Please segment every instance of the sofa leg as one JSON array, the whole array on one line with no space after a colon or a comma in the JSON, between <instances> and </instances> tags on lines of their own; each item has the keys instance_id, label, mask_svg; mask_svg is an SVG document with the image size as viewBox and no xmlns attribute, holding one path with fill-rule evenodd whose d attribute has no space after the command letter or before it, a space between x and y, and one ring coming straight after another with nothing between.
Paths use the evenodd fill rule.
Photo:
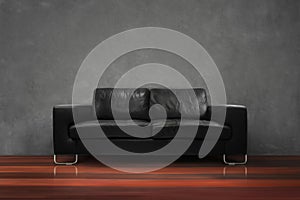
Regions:
<instances>
[{"instance_id":1,"label":"sofa leg","mask_svg":"<svg viewBox=\"0 0 300 200\"><path fill-rule=\"evenodd\" d=\"M77 163L78 161L78 154L75 154L75 160L72 162L58 162L56 158L57 157L54 153L54 155L53 159L55 164L58 165L73 165Z\"/></svg>"},{"instance_id":2,"label":"sofa leg","mask_svg":"<svg viewBox=\"0 0 300 200\"><path fill-rule=\"evenodd\" d=\"M234 166L235 165L245 165L246 164L248 159L247 154L244 155L244 161L240 162L230 162L226 161L226 156L227 155L223 154L223 162L228 165Z\"/></svg>"}]
</instances>

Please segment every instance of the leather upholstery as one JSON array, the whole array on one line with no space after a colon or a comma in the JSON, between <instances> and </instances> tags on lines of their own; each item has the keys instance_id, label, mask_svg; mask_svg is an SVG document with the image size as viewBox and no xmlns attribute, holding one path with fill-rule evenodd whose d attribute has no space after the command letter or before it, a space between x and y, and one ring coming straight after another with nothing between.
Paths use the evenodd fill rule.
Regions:
<instances>
[{"instance_id":1,"label":"leather upholstery","mask_svg":"<svg viewBox=\"0 0 300 200\"><path fill-rule=\"evenodd\" d=\"M72 109L76 109L76 113L77 112L81 114L81 118L87 120L92 120L93 118L93 110L91 105L78 105L74 106L70 105L58 105L53 108L53 135L54 153L57 154L62 154L60 153L68 154L72 154L80 152L85 152L85 148L80 144L82 142L74 140L70 138L68 133L69 131L69 126L73 125L74 123Z\"/></svg>"},{"instance_id":2,"label":"leather upholstery","mask_svg":"<svg viewBox=\"0 0 300 200\"><path fill-rule=\"evenodd\" d=\"M91 129L92 134L85 136L93 138L93 131L99 124L95 117L95 112L107 136L115 144L120 146L120 148L139 153L152 151L161 148L169 143L175 135L181 115L179 112L179 105L175 95L164 89L149 89L142 88L135 91L132 99L129 95L132 89L117 89L115 94L118 98L115 107L120 119L116 119L123 127L132 128L139 126L144 126L149 123L149 107L156 104L160 104L167 110L168 118L165 125L160 118L152 120L148 130L142 133L146 138L137 139L121 132L120 128L116 127L110 109L110 101L112 94L112 89L97 89L95 92L95 99L93 105L60 105L53 108L53 140L55 154L87 154L88 152L79 138L75 127ZM190 92L182 89L175 92L183 97L182 110L187 118L183 119L182 125L187 128L187 135L184 139L189 137L188 133L188 128L200 122L198 133L195 139L186 153L190 155L194 155L198 153L200 147L208 127L218 130L222 128L222 135L211 153L218 155L223 154L231 155L247 153L247 109L243 106L224 105L224 106L208 106L204 89L195 89L198 103L200 102L200 107L195 106L195 102L189 99ZM226 108L226 116L224 126L220 125L223 122L211 122L211 113L212 107L216 113ZM130 97L130 115L134 119L134 123L129 121L124 114L125 105L123 102ZM74 125L73 112L73 108L80 117L76 125ZM195 111L199 111L201 116L201 120L195 118ZM163 128L158 134L154 134L158 128Z\"/></svg>"},{"instance_id":3,"label":"leather upholstery","mask_svg":"<svg viewBox=\"0 0 300 200\"><path fill-rule=\"evenodd\" d=\"M156 120L152 122L153 132L151 133L156 133L158 134L153 135L152 136L153 138L158 139L170 139L174 138L179 128L179 124L181 126L183 131L185 132L185 136L180 138L180 136L178 139L190 138L193 137L189 135L191 128L198 126L198 130L195 139L203 140L205 138L208 128L211 126L212 130L219 131L221 128L222 132L221 135L219 139L222 140L227 140L231 138L231 128L228 126L223 126L215 122L202 120L182 120L180 123L180 119L168 119L170 120L166 120L165 124L160 120ZM158 133L157 132L156 130L160 130Z\"/></svg>"},{"instance_id":4,"label":"leather upholstery","mask_svg":"<svg viewBox=\"0 0 300 200\"><path fill-rule=\"evenodd\" d=\"M129 119L127 115L128 111L128 104L125 103L129 101L129 112L132 119L149 120L149 99L150 93L148 89L144 88L139 88L135 90L133 89L119 88L115 89L111 88L96 88L94 95L94 104L96 115L99 120L104 119L104 120L123 119ZM115 116L113 116L111 107L112 109L113 107ZM114 101L111 100L114 99Z\"/></svg>"},{"instance_id":5,"label":"leather upholstery","mask_svg":"<svg viewBox=\"0 0 300 200\"><path fill-rule=\"evenodd\" d=\"M186 136L180 139L190 138L189 132L189 128L192 127L198 126L198 131L195 139L204 139L208 128L211 127L216 130L223 129L220 139L223 140L230 139L231 135L231 131L230 127L221 125L217 123L201 120L184 120L180 123L179 119L168 119L164 125L163 120L155 120L151 122L150 126L146 127L145 131L140 133L142 137L147 137L155 139L172 139L176 134L178 130L180 124L186 132ZM80 123L76 125L71 126L69 129L70 138L75 139L75 140L80 139L77 131L78 129L81 133L85 133L87 135L82 135L80 136L86 139L100 139L99 129L100 125L105 135L110 139L118 138L129 139L137 139L127 134L119 128L114 120L101 120L97 121L91 121ZM117 120L119 126L126 129L129 133L132 131L137 131L136 128L138 126L146 126L150 123L146 121L137 120L133 121L127 120Z\"/></svg>"},{"instance_id":6,"label":"leather upholstery","mask_svg":"<svg viewBox=\"0 0 300 200\"><path fill-rule=\"evenodd\" d=\"M246 154L247 152L247 110L245 106L228 105L224 105L222 106L213 106L213 107L214 111L218 116L218 112L222 112L222 111L225 107L226 111L226 115L224 124L231 127L232 133L232 138L226 142L225 149L226 153L229 155L242 154ZM208 106L208 114L210 115L211 110L212 106Z\"/></svg>"},{"instance_id":7,"label":"leather upholstery","mask_svg":"<svg viewBox=\"0 0 300 200\"><path fill-rule=\"evenodd\" d=\"M80 138L91 139L101 139L101 135L99 132L99 128L101 127L107 138L111 139L115 138L124 139L135 139L135 138L125 133L128 132L128 133L133 132L137 132L137 127L140 126L144 126L145 128L143 132L140 132L142 138L143 137L151 137L151 127L146 127L149 123L149 122L141 120L133 120L135 121L128 120L100 120L98 121L89 121L72 125L69 129L70 138L75 139L80 139L77 131L78 129L80 133L84 133L84 135L79 135L82 137ZM121 129L118 127L122 127L126 132L125 132ZM117 121L118 125L117 126L116 122Z\"/></svg>"},{"instance_id":8,"label":"leather upholstery","mask_svg":"<svg viewBox=\"0 0 300 200\"><path fill-rule=\"evenodd\" d=\"M188 119L200 119L196 117L197 115L201 117L205 115L207 108L207 99L205 90L201 88L189 89L176 89L172 91L168 89L162 89L154 88L156 89L151 89L150 94L150 107L156 104L160 104L166 111L168 119L177 119L181 117ZM161 115L158 114L162 111L157 107L153 107L153 111L155 118L159 119ZM192 93L195 93L197 99L193 98ZM182 102L180 104L179 101L180 98Z\"/></svg>"}]
</instances>

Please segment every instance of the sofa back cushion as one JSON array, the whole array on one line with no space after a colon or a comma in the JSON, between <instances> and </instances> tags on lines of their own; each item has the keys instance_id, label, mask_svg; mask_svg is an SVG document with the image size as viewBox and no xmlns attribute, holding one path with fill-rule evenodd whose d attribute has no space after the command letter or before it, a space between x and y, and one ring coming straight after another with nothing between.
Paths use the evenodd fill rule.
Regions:
<instances>
[{"instance_id":1,"label":"sofa back cushion","mask_svg":"<svg viewBox=\"0 0 300 200\"><path fill-rule=\"evenodd\" d=\"M207 110L207 98L206 94L205 89L201 88L189 89L174 89L174 94L170 89L166 89L162 88L162 89L155 88L150 90L150 107L156 104L160 104L165 110L167 115L167 118L172 119L180 118L182 114L182 116L186 118L192 119L196 119L198 114L200 118L204 116ZM154 106L151 111L154 115L151 114L151 117L158 118L162 115L156 115L155 113L161 112L160 107ZM195 91L196 99L192 98L192 93ZM180 97L182 101L180 105L179 101L176 96ZM181 105L181 113L180 111L180 107ZM198 106L197 104L198 101Z\"/></svg>"},{"instance_id":2,"label":"sofa back cushion","mask_svg":"<svg viewBox=\"0 0 300 200\"><path fill-rule=\"evenodd\" d=\"M97 118L97 119L102 120L110 120L114 119L117 120L128 119L128 100L129 102L129 112L132 119L149 120L149 107L150 91L146 88L131 89L123 88L97 88L94 93L94 102L93 102ZM114 110L114 117L112 111L112 107ZM112 102L112 96L114 100Z\"/></svg>"}]
</instances>

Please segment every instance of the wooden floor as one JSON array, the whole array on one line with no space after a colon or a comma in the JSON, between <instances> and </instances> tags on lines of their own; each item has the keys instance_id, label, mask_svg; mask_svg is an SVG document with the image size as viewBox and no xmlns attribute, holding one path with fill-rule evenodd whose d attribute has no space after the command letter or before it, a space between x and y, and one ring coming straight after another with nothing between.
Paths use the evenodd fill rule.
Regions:
<instances>
[{"instance_id":1,"label":"wooden floor","mask_svg":"<svg viewBox=\"0 0 300 200\"><path fill-rule=\"evenodd\" d=\"M300 199L300 157L250 157L247 166L225 166L219 161L202 160L185 161L177 162L168 167L154 172L143 174L130 174L117 171L103 165L91 158L81 158L79 163L75 166L57 166L53 165L51 156L25 157L14 157L2 156L0 159L0 198L3 199L73 199L179 199L228 199L232 200L237 199L249 200L258 199L281 199L285 200L292 199Z\"/></svg>"}]
</instances>

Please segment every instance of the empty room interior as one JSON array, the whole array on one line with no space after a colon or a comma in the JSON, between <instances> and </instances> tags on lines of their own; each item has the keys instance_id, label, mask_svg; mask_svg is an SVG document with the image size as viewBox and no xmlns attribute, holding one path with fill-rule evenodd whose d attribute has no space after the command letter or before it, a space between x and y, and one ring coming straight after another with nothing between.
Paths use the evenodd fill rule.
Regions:
<instances>
[{"instance_id":1,"label":"empty room interior","mask_svg":"<svg viewBox=\"0 0 300 200\"><path fill-rule=\"evenodd\" d=\"M300 1L293 0L71 0L0 0L0 199L189 199L270 199L281 200L300 199Z\"/></svg>"}]
</instances>

